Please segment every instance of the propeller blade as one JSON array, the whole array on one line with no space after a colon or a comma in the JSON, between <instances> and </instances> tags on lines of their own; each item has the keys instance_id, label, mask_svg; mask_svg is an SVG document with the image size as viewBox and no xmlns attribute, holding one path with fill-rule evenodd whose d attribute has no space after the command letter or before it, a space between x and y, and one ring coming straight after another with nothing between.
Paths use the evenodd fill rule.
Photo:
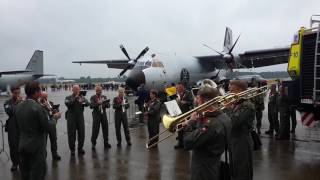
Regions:
<instances>
[{"instance_id":1,"label":"propeller blade","mask_svg":"<svg viewBox=\"0 0 320 180\"><path fill-rule=\"evenodd\" d=\"M131 66L132 65L128 65L127 67L120 72L119 77L121 77Z\"/></svg>"},{"instance_id":2,"label":"propeller blade","mask_svg":"<svg viewBox=\"0 0 320 180\"><path fill-rule=\"evenodd\" d=\"M241 34L240 34L237 39L228 53L231 54L233 50L239 39Z\"/></svg>"},{"instance_id":3,"label":"propeller blade","mask_svg":"<svg viewBox=\"0 0 320 180\"><path fill-rule=\"evenodd\" d=\"M237 63L237 67L242 67L248 69L249 69L249 68L240 63L237 62L236 65Z\"/></svg>"},{"instance_id":4,"label":"propeller blade","mask_svg":"<svg viewBox=\"0 0 320 180\"><path fill-rule=\"evenodd\" d=\"M131 58L129 56L129 55L123 45L121 43L120 48L121 50L125 55L128 59L130 62Z\"/></svg>"},{"instance_id":5,"label":"propeller blade","mask_svg":"<svg viewBox=\"0 0 320 180\"><path fill-rule=\"evenodd\" d=\"M205 44L202 45L214 51L220 55L222 56L225 55L220 52L216 50Z\"/></svg>"},{"instance_id":6,"label":"propeller blade","mask_svg":"<svg viewBox=\"0 0 320 180\"><path fill-rule=\"evenodd\" d=\"M145 49L141 51L141 52L134 61L136 63L138 59L139 59L147 53L149 49L147 46Z\"/></svg>"}]
</instances>

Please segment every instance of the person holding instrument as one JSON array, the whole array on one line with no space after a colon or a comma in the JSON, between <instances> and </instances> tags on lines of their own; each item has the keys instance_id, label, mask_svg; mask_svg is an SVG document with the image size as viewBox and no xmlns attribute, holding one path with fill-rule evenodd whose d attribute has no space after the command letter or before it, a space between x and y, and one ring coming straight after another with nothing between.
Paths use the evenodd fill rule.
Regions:
<instances>
[{"instance_id":1,"label":"person holding instrument","mask_svg":"<svg viewBox=\"0 0 320 180\"><path fill-rule=\"evenodd\" d=\"M101 124L104 142L104 148L111 148L111 146L108 141L108 122L106 112L106 108L110 108L110 99L106 99L108 98L102 94L102 87L100 86L96 86L95 91L96 89L96 94L91 97L90 100L90 108L93 109L92 114L93 119L92 130L91 143L92 141L92 149L95 149L96 141L97 138L99 133L100 125Z\"/></svg>"},{"instance_id":2,"label":"person holding instrument","mask_svg":"<svg viewBox=\"0 0 320 180\"><path fill-rule=\"evenodd\" d=\"M41 90L38 82L33 81L29 82L25 85L25 92L27 96L26 100L22 102L16 107L15 116L18 125L19 131L19 143L20 165L21 175L23 180L28 180L32 179L37 180L45 179L46 169L46 158L47 154L46 149L46 137L48 133L54 130L55 122L51 121L49 116L45 109L41 106L38 100L41 94Z\"/></svg>"},{"instance_id":3,"label":"person holding instrument","mask_svg":"<svg viewBox=\"0 0 320 180\"><path fill-rule=\"evenodd\" d=\"M11 98L4 102L4 109L9 118L6 122L5 127L8 134L8 140L10 152L10 156L12 163L11 171L16 171L18 167L19 163L19 154L18 150L19 140L19 135L16 121L14 118L14 112L17 105L22 102L22 98L20 95L20 87L11 86L10 90L12 95Z\"/></svg>"},{"instance_id":4,"label":"person holding instrument","mask_svg":"<svg viewBox=\"0 0 320 180\"><path fill-rule=\"evenodd\" d=\"M251 135L251 132L253 128L253 124L255 117L255 108L252 102L246 99L241 99L237 103L227 106L226 110L230 118L232 123L231 138L232 158L233 162L233 178L236 180L244 180L242 179L251 180L253 177L253 158L252 160L253 152L253 143ZM229 84L229 93L240 93L246 90L248 85L245 81L239 80L232 80Z\"/></svg>"},{"instance_id":5,"label":"person holding instrument","mask_svg":"<svg viewBox=\"0 0 320 180\"><path fill-rule=\"evenodd\" d=\"M276 137L279 133L279 120L278 116L279 110L278 106L279 102L278 100L279 98L279 93L276 89L277 84L272 84L269 96L268 109L268 119L270 124L269 126L269 130L265 132L265 133L269 135L273 135L274 131L276 133Z\"/></svg>"},{"instance_id":6,"label":"person holding instrument","mask_svg":"<svg viewBox=\"0 0 320 180\"><path fill-rule=\"evenodd\" d=\"M78 135L78 155L83 155L86 153L83 149L84 142L85 138L85 128L83 112L85 107L89 106L90 103L88 101L83 95L85 94L81 93L80 95L80 89L79 85L74 85L72 88L73 93L65 98L65 105L66 105L68 109L66 113L67 124L68 140L69 146L71 153L72 156L76 155L75 154L75 150L76 132ZM84 92L86 91L81 91Z\"/></svg>"},{"instance_id":7,"label":"person holding instrument","mask_svg":"<svg viewBox=\"0 0 320 180\"><path fill-rule=\"evenodd\" d=\"M115 126L117 141L118 142L116 146L121 147L121 123L123 126L124 132L128 147L129 146L131 146L130 136L129 131L128 124L127 113L126 111L129 107L128 99L125 96L124 88L119 88L118 91L118 96L113 99L113 107L115 111Z\"/></svg>"},{"instance_id":8,"label":"person holding instrument","mask_svg":"<svg viewBox=\"0 0 320 180\"><path fill-rule=\"evenodd\" d=\"M152 89L149 94L151 100L147 103L147 110L144 114L147 118L148 119L147 122L148 127L149 139L153 139L150 141L149 140L149 145L152 144L156 143L158 142L158 138L154 138L153 137L154 137L159 134L159 124L161 121L160 113L161 103L158 99L158 93L156 90ZM157 145L156 145L152 147L157 147Z\"/></svg>"},{"instance_id":9,"label":"person holding instrument","mask_svg":"<svg viewBox=\"0 0 320 180\"><path fill-rule=\"evenodd\" d=\"M54 109L53 106L54 108L53 102L49 101L48 100L48 93L46 92L42 92L39 100L40 104L45 108L48 113L51 120L52 122L53 120L55 125L52 132L51 130L48 134L51 146L52 159L55 160L61 160L61 158L57 151L57 133L56 126L57 120L61 118L61 114L58 109Z\"/></svg>"},{"instance_id":10,"label":"person holding instrument","mask_svg":"<svg viewBox=\"0 0 320 180\"><path fill-rule=\"evenodd\" d=\"M223 112L219 110L217 106L211 105L205 109L200 112L195 112L191 115L190 119L182 123L182 126L184 126L185 133L184 138L184 148L187 150L192 150L191 171L191 180L219 179L220 162L221 156L226 149L227 141L227 137L230 137L231 125L231 121L229 117ZM215 88L204 86L198 91L196 100L198 105L201 105L220 95L219 91Z\"/></svg>"},{"instance_id":11,"label":"person holding instrument","mask_svg":"<svg viewBox=\"0 0 320 180\"><path fill-rule=\"evenodd\" d=\"M186 90L186 89L183 83L179 83L177 86L177 96L176 100L182 112L183 113L187 112L193 108L193 97L191 92ZM183 148L183 131L178 131L178 135L176 139L178 140L177 146L176 144L174 147L175 149L182 148Z\"/></svg>"}]
</instances>

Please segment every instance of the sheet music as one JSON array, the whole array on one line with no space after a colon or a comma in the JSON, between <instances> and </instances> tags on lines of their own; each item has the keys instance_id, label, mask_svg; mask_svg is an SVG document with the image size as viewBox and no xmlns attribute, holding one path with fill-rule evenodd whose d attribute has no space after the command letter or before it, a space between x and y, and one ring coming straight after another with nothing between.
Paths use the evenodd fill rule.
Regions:
<instances>
[{"instance_id":1,"label":"sheet music","mask_svg":"<svg viewBox=\"0 0 320 180\"><path fill-rule=\"evenodd\" d=\"M172 100L164 103L168 112L169 112L170 116L177 116L181 114L182 114L182 112L178 105L176 100Z\"/></svg>"}]
</instances>

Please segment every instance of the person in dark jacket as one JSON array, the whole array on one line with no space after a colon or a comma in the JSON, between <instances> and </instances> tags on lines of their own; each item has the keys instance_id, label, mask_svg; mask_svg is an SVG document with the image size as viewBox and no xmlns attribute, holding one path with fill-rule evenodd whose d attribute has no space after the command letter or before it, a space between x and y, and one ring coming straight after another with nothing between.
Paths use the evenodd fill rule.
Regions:
<instances>
[{"instance_id":1,"label":"person in dark jacket","mask_svg":"<svg viewBox=\"0 0 320 180\"><path fill-rule=\"evenodd\" d=\"M264 104L264 94L262 94L257 96L253 98L252 99L252 103L253 103L255 108L256 124L257 133L260 134L261 134L261 128L263 113L264 107L265 109Z\"/></svg>"},{"instance_id":2,"label":"person in dark jacket","mask_svg":"<svg viewBox=\"0 0 320 180\"><path fill-rule=\"evenodd\" d=\"M257 96L253 98L252 97L252 101L255 107L256 124L257 133L260 134L261 134L261 128L263 113L264 108L265 110L264 101L264 94L261 94ZM256 87L257 88L259 87L259 83L257 82L256 78L252 78L252 87Z\"/></svg>"},{"instance_id":3,"label":"person in dark jacket","mask_svg":"<svg viewBox=\"0 0 320 180\"><path fill-rule=\"evenodd\" d=\"M136 94L137 98L138 97L135 101L135 104L139 105L138 106L139 111L143 113L139 114L139 122L142 123L143 123L143 119L144 105L148 100L148 91L145 89L144 84L141 84L138 88L138 90Z\"/></svg>"},{"instance_id":4,"label":"person in dark jacket","mask_svg":"<svg viewBox=\"0 0 320 180\"><path fill-rule=\"evenodd\" d=\"M129 146L131 146L131 142L130 137L128 125L127 112L127 110L129 107L128 99L125 96L124 88L119 88L118 91L118 96L113 99L113 107L115 111L115 126L117 141L118 142L116 146L121 147L121 123L123 126L124 132L128 147Z\"/></svg>"},{"instance_id":5,"label":"person in dark jacket","mask_svg":"<svg viewBox=\"0 0 320 180\"><path fill-rule=\"evenodd\" d=\"M84 142L85 138L85 129L84 118L83 114L84 108L90 105L89 101L83 96L80 93L80 89L79 85L73 85L72 89L73 93L65 98L65 105L66 105L68 109L66 113L67 124L68 140L69 146L71 153L72 156L76 155L75 154L75 149L76 133L78 136L78 155L83 155L86 153L83 149Z\"/></svg>"},{"instance_id":6,"label":"person in dark jacket","mask_svg":"<svg viewBox=\"0 0 320 180\"><path fill-rule=\"evenodd\" d=\"M158 138L154 138L152 137L154 137L159 134L159 124L161 121L160 113L161 103L158 99L158 93L156 90L152 89L149 94L151 100L147 103L147 112L144 113L148 120L147 121L148 128L149 140L153 138L151 141L149 141L149 145L153 144L158 142ZM156 147L158 146L154 146L152 147Z\"/></svg>"},{"instance_id":7,"label":"person in dark jacket","mask_svg":"<svg viewBox=\"0 0 320 180\"><path fill-rule=\"evenodd\" d=\"M289 97L284 93L286 92L281 91L278 101L279 101L280 122L279 135L275 138L278 140L290 140L290 106ZM281 87L280 85L280 89L282 89Z\"/></svg>"},{"instance_id":8,"label":"person in dark jacket","mask_svg":"<svg viewBox=\"0 0 320 180\"><path fill-rule=\"evenodd\" d=\"M193 101L194 101L192 93L189 91L187 91L183 83L179 83L177 86L177 96L176 100L182 113L183 113L187 112L193 108ZM174 146L175 149L182 148L183 148L183 136L184 132L183 131L179 131L178 134L177 138L176 138L178 141L177 145Z\"/></svg>"},{"instance_id":9,"label":"person in dark jacket","mask_svg":"<svg viewBox=\"0 0 320 180\"><path fill-rule=\"evenodd\" d=\"M10 156L12 163L11 171L16 171L18 167L19 163L19 154L18 150L19 140L19 136L17 124L16 120L14 119L14 115L15 109L18 104L22 102L22 98L20 95L20 88L14 86L10 88L12 94L11 98L5 101L4 105L4 109L9 118L8 119L5 124L6 130L8 134L8 141L10 152Z\"/></svg>"},{"instance_id":10,"label":"person in dark jacket","mask_svg":"<svg viewBox=\"0 0 320 180\"><path fill-rule=\"evenodd\" d=\"M278 104L279 94L276 89L277 88L276 86L278 85L274 84L272 85L271 86L271 90L269 94L268 111L269 129L269 130L265 132L266 134L273 135L274 132L274 130L277 136L279 132L279 112Z\"/></svg>"},{"instance_id":11,"label":"person in dark jacket","mask_svg":"<svg viewBox=\"0 0 320 180\"><path fill-rule=\"evenodd\" d=\"M191 180L218 180L220 176L220 162L221 156L225 150L227 143L226 141L229 136L230 138L231 124L231 120L226 114L221 111L217 110L216 106L212 105L205 109L201 112L194 113L189 120L183 123L185 127L184 146L186 150L192 150L191 171ZM197 99L197 104L200 105L212 99L220 94L218 90L214 88L205 86L201 88L198 92Z\"/></svg>"},{"instance_id":12,"label":"person in dark jacket","mask_svg":"<svg viewBox=\"0 0 320 180\"><path fill-rule=\"evenodd\" d=\"M53 102L48 101L48 93L44 92L42 92L39 101L40 103L45 109L49 115L50 119L55 122L55 125L53 131L50 131L48 134L51 146L52 159L55 160L60 160L61 158L57 151L58 147L57 146L57 133L56 126L57 120L61 117L61 113L54 109L53 108Z\"/></svg>"},{"instance_id":13,"label":"person in dark jacket","mask_svg":"<svg viewBox=\"0 0 320 180\"><path fill-rule=\"evenodd\" d=\"M291 105L289 108L289 112L291 120L291 128L290 132L293 136L295 133L296 126L297 124L296 115L296 111L297 107L295 105Z\"/></svg>"},{"instance_id":14,"label":"person in dark jacket","mask_svg":"<svg viewBox=\"0 0 320 180\"><path fill-rule=\"evenodd\" d=\"M25 92L27 96L26 100L21 103L16 107L15 118L16 118L19 130L19 141L20 165L21 175L23 180L40 180L45 179L46 169L46 139L47 133L54 131L55 121L51 120L46 110L42 107L38 101L41 93L41 90L38 82L28 82L25 86Z\"/></svg>"},{"instance_id":15,"label":"person in dark jacket","mask_svg":"<svg viewBox=\"0 0 320 180\"><path fill-rule=\"evenodd\" d=\"M107 97L103 95L102 94L102 87L100 86L96 86L96 95L93 95L90 99L90 108L93 109L92 114L93 119L92 130L91 143L92 141L92 149L95 149L96 141L97 138L99 133L100 125L101 124L104 142L104 147L107 148L111 148L111 146L108 141L108 122L106 112L106 108L110 108L110 100L108 101Z\"/></svg>"},{"instance_id":16,"label":"person in dark jacket","mask_svg":"<svg viewBox=\"0 0 320 180\"><path fill-rule=\"evenodd\" d=\"M255 117L255 108L253 104L250 100L241 100L237 103L232 105L227 106L227 111L232 123L231 138L231 143L233 166L233 176L234 180L252 180L253 176L253 143L251 135L251 132L253 128L253 124ZM239 93L245 91L247 88L247 82L240 80L232 80L229 84L229 93Z\"/></svg>"}]
</instances>

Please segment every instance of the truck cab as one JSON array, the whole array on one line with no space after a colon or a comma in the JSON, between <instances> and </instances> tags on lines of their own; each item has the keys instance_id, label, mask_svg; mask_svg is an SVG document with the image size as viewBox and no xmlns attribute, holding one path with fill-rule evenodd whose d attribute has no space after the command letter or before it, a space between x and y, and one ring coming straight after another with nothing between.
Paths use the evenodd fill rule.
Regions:
<instances>
[{"instance_id":1,"label":"truck cab","mask_svg":"<svg viewBox=\"0 0 320 180\"><path fill-rule=\"evenodd\" d=\"M288 63L288 73L292 80L283 81L282 90L286 96L290 97L293 104L297 105L298 109L301 113L312 113L316 120L320 120L320 15L312 15L310 21L310 28L308 29L302 27L295 36L290 50L290 57Z\"/></svg>"}]
</instances>

